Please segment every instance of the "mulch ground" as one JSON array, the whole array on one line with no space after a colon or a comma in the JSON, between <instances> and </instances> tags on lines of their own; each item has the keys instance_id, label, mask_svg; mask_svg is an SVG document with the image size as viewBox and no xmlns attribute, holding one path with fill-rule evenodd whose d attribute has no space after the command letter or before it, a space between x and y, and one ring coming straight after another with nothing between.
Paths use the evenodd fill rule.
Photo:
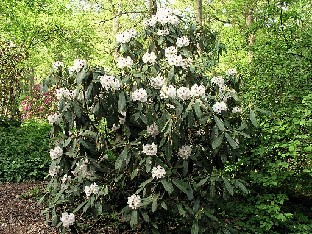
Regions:
<instances>
[{"instance_id":1,"label":"mulch ground","mask_svg":"<svg viewBox=\"0 0 312 234\"><path fill-rule=\"evenodd\" d=\"M33 198L24 198L28 191L37 187L41 187L44 185L41 183L5 183L0 185L0 234L58 234L57 230L52 228L45 224L44 218L40 215L41 209L40 205L37 204L37 201Z\"/></svg>"}]
</instances>

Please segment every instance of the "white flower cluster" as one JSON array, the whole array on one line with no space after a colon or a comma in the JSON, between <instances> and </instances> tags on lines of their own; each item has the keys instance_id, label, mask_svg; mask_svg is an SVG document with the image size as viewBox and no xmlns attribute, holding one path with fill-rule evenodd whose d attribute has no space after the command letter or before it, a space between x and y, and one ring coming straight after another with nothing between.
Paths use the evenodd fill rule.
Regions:
<instances>
[{"instance_id":1,"label":"white flower cluster","mask_svg":"<svg viewBox=\"0 0 312 234\"><path fill-rule=\"evenodd\" d=\"M57 61L52 64L52 68L55 70L58 70L58 68L63 67L64 67L64 63L60 61Z\"/></svg>"},{"instance_id":2,"label":"white flower cluster","mask_svg":"<svg viewBox=\"0 0 312 234\"><path fill-rule=\"evenodd\" d=\"M191 87L191 96L194 97L201 97L205 96L205 87L203 85L199 85L195 84Z\"/></svg>"},{"instance_id":3,"label":"white flower cluster","mask_svg":"<svg viewBox=\"0 0 312 234\"><path fill-rule=\"evenodd\" d=\"M159 132L158 127L156 123L151 124L153 125L147 126L147 134L154 137L159 134Z\"/></svg>"},{"instance_id":4,"label":"white flower cluster","mask_svg":"<svg viewBox=\"0 0 312 234\"><path fill-rule=\"evenodd\" d=\"M191 146L187 145L185 145L181 147L178 152L179 157L183 158L181 159L185 159L189 158L189 157L191 154L192 149Z\"/></svg>"},{"instance_id":5,"label":"white flower cluster","mask_svg":"<svg viewBox=\"0 0 312 234\"><path fill-rule=\"evenodd\" d=\"M205 88L203 85L199 85L195 84L190 89L187 87L181 87L177 89L174 86L170 85L168 86L164 85L161 90L160 93L160 97L163 99L170 98L168 97L173 98L177 97L184 101L189 99L192 97L201 97L205 96Z\"/></svg>"},{"instance_id":6,"label":"white flower cluster","mask_svg":"<svg viewBox=\"0 0 312 234\"><path fill-rule=\"evenodd\" d=\"M63 154L63 150L60 146L56 146L55 148L50 150L50 156L52 160L54 160L62 156Z\"/></svg>"},{"instance_id":7,"label":"white flower cluster","mask_svg":"<svg viewBox=\"0 0 312 234\"><path fill-rule=\"evenodd\" d=\"M99 187L95 182L89 186L85 186L84 191L88 199L89 196L90 197L91 194L98 194L99 190Z\"/></svg>"},{"instance_id":8,"label":"white flower cluster","mask_svg":"<svg viewBox=\"0 0 312 234\"><path fill-rule=\"evenodd\" d=\"M182 56L177 54L177 48L174 46L170 46L165 49L165 56L169 65L174 66L182 66L183 68L188 67L191 61L188 59L183 59L183 57Z\"/></svg>"},{"instance_id":9,"label":"white flower cluster","mask_svg":"<svg viewBox=\"0 0 312 234\"><path fill-rule=\"evenodd\" d=\"M133 29L129 29L127 30L122 33L118 33L116 36L116 41L119 43L126 43L130 41L131 39L137 35L137 32Z\"/></svg>"},{"instance_id":10,"label":"white flower cluster","mask_svg":"<svg viewBox=\"0 0 312 234\"><path fill-rule=\"evenodd\" d=\"M52 114L47 117L50 125L57 124L59 124L61 120L61 115L57 113L53 113L55 114Z\"/></svg>"},{"instance_id":11,"label":"white flower cluster","mask_svg":"<svg viewBox=\"0 0 312 234\"><path fill-rule=\"evenodd\" d=\"M150 144L143 145L143 153L145 153L145 154L150 156L158 154L157 153L157 145L154 143Z\"/></svg>"},{"instance_id":12,"label":"white flower cluster","mask_svg":"<svg viewBox=\"0 0 312 234\"><path fill-rule=\"evenodd\" d=\"M188 46L190 42L188 38L185 36L180 37L178 38L176 43L177 47L181 47L179 48L186 46Z\"/></svg>"},{"instance_id":13,"label":"white flower cluster","mask_svg":"<svg viewBox=\"0 0 312 234\"><path fill-rule=\"evenodd\" d=\"M103 88L107 91L111 90L110 89L114 91L115 90L119 90L121 86L121 85L120 81L113 76L103 75L105 76L99 76L100 82Z\"/></svg>"},{"instance_id":14,"label":"white flower cluster","mask_svg":"<svg viewBox=\"0 0 312 234\"><path fill-rule=\"evenodd\" d=\"M75 92L73 91L68 90L67 88L60 88L56 90L56 96L59 101L62 97L69 99L70 99L74 98L75 94Z\"/></svg>"},{"instance_id":15,"label":"white flower cluster","mask_svg":"<svg viewBox=\"0 0 312 234\"><path fill-rule=\"evenodd\" d=\"M82 161L76 163L76 167L73 172L72 170L73 175L78 176L80 175L81 176L86 178L87 177L91 176L91 174L88 170L88 166L89 162L88 159L85 159L81 160Z\"/></svg>"},{"instance_id":16,"label":"white flower cluster","mask_svg":"<svg viewBox=\"0 0 312 234\"><path fill-rule=\"evenodd\" d=\"M128 197L128 199L127 203L129 207L133 209L138 209L136 208L140 207L141 201L141 199L139 195L133 194L132 196Z\"/></svg>"},{"instance_id":17,"label":"white flower cluster","mask_svg":"<svg viewBox=\"0 0 312 234\"><path fill-rule=\"evenodd\" d=\"M60 167L61 166L53 166L49 168L49 176L54 177L59 173Z\"/></svg>"},{"instance_id":18,"label":"white flower cluster","mask_svg":"<svg viewBox=\"0 0 312 234\"><path fill-rule=\"evenodd\" d=\"M145 89L141 88L136 90L132 93L132 95L131 96L133 101L147 102L147 93Z\"/></svg>"},{"instance_id":19,"label":"white flower cluster","mask_svg":"<svg viewBox=\"0 0 312 234\"><path fill-rule=\"evenodd\" d=\"M160 93L160 98L165 99L170 97L171 98L175 98L177 96L177 92L176 88L172 85L166 86L164 85L161 90Z\"/></svg>"},{"instance_id":20,"label":"white flower cluster","mask_svg":"<svg viewBox=\"0 0 312 234\"><path fill-rule=\"evenodd\" d=\"M228 69L226 73L228 75L232 76L237 74L237 70L234 68L230 69Z\"/></svg>"},{"instance_id":21,"label":"white flower cluster","mask_svg":"<svg viewBox=\"0 0 312 234\"><path fill-rule=\"evenodd\" d=\"M156 56L155 52L151 52L151 53L146 52L143 56L142 59L144 63L150 63L154 64L156 61L157 56Z\"/></svg>"},{"instance_id":22,"label":"white flower cluster","mask_svg":"<svg viewBox=\"0 0 312 234\"><path fill-rule=\"evenodd\" d=\"M69 73L72 74L75 72L78 72L87 64L85 60L77 59L75 60L74 61L74 65L68 68Z\"/></svg>"},{"instance_id":23,"label":"white flower cluster","mask_svg":"<svg viewBox=\"0 0 312 234\"><path fill-rule=\"evenodd\" d=\"M157 32L158 37L159 36L162 36L169 35L169 30L168 29L164 29L164 30L159 29Z\"/></svg>"},{"instance_id":24,"label":"white flower cluster","mask_svg":"<svg viewBox=\"0 0 312 234\"><path fill-rule=\"evenodd\" d=\"M191 97L191 92L189 88L185 87L181 87L177 89L177 97L184 101L190 99Z\"/></svg>"},{"instance_id":25,"label":"white flower cluster","mask_svg":"<svg viewBox=\"0 0 312 234\"><path fill-rule=\"evenodd\" d=\"M68 181L69 183L71 180L71 176L69 176L66 174L62 177L61 182L62 182L61 185L62 190L63 189L67 189L68 187L69 186L65 183Z\"/></svg>"},{"instance_id":26,"label":"white flower cluster","mask_svg":"<svg viewBox=\"0 0 312 234\"><path fill-rule=\"evenodd\" d=\"M119 57L117 61L117 64L118 68L131 67L133 65L133 61L130 56L126 56L128 57Z\"/></svg>"},{"instance_id":27,"label":"white flower cluster","mask_svg":"<svg viewBox=\"0 0 312 234\"><path fill-rule=\"evenodd\" d=\"M158 21L161 25L170 24L175 25L179 23L179 19L174 13L172 9L166 8L161 8L157 10L156 14L151 17L151 18L144 21L144 25L147 26L154 27Z\"/></svg>"},{"instance_id":28,"label":"white flower cluster","mask_svg":"<svg viewBox=\"0 0 312 234\"><path fill-rule=\"evenodd\" d=\"M235 107L232 109L232 113L240 113L241 112L241 108L239 107Z\"/></svg>"},{"instance_id":29,"label":"white flower cluster","mask_svg":"<svg viewBox=\"0 0 312 234\"><path fill-rule=\"evenodd\" d=\"M223 78L219 76L218 77L214 77L211 79L211 83L220 86L218 87L223 87L225 84L225 82Z\"/></svg>"},{"instance_id":30,"label":"white flower cluster","mask_svg":"<svg viewBox=\"0 0 312 234\"><path fill-rule=\"evenodd\" d=\"M67 228L72 225L74 224L75 220L75 215L72 213L68 214L67 212L63 213L62 214L62 215L60 219L63 224L64 227Z\"/></svg>"},{"instance_id":31,"label":"white flower cluster","mask_svg":"<svg viewBox=\"0 0 312 234\"><path fill-rule=\"evenodd\" d=\"M150 79L150 84L153 88L157 89L161 89L164 85L165 83L165 79L161 76L159 75Z\"/></svg>"},{"instance_id":32,"label":"white flower cluster","mask_svg":"<svg viewBox=\"0 0 312 234\"><path fill-rule=\"evenodd\" d=\"M219 113L223 112L221 111L225 111L227 110L227 106L225 102L223 101L219 102L216 102L213 106L212 108L214 112Z\"/></svg>"},{"instance_id":33,"label":"white flower cluster","mask_svg":"<svg viewBox=\"0 0 312 234\"><path fill-rule=\"evenodd\" d=\"M158 179L163 178L165 176L166 172L164 168L162 166L158 165L157 167L153 167L152 170L152 178L155 179L155 178Z\"/></svg>"}]
</instances>

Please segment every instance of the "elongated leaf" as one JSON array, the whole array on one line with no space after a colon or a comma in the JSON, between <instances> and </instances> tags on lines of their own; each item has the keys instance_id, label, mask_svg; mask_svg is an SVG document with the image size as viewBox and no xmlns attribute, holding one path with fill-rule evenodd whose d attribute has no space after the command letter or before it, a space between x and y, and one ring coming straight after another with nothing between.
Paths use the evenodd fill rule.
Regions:
<instances>
[{"instance_id":1,"label":"elongated leaf","mask_svg":"<svg viewBox=\"0 0 312 234\"><path fill-rule=\"evenodd\" d=\"M237 142L227 133L225 133L225 138L226 136L227 141L231 146L233 149L237 149L239 146Z\"/></svg>"},{"instance_id":2,"label":"elongated leaf","mask_svg":"<svg viewBox=\"0 0 312 234\"><path fill-rule=\"evenodd\" d=\"M198 234L199 232L199 226L197 222L193 223L191 230L191 234Z\"/></svg>"},{"instance_id":3,"label":"elongated leaf","mask_svg":"<svg viewBox=\"0 0 312 234\"><path fill-rule=\"evenodd\" d=\"M193 106L196 116L200 119L202 116L202 112L200 107L200 103L196 101L194 106Z\"/></svg>"},{"instance_id":4,"label":"elongated leaf","mask_svg":"<svg viewBox=\"0 0 312 234\"><path fill-rule=\"evenodd\" d=\"M181 216L185 217L186 213L181 204L178 204L177 207L179 212Z\"/></svg>"},{"instance_id":5,"label":"elongated leaf","mask_svg":"<svg viewBox=\"0 0 312 234\"><path fill-rule=\"evenodd\" d=\"M235 183L236 186L240 188L243 193L248 194L249 192L243 183L238 180L236 180Z\"/></svg>"},{"instance_id":6,"label":"elongated leaf","mask_svg":"<svg viewBox=\"0 0 312 234\"><path fill-rule=\"evenodd\" d=\"M218 117L219 116L214 115L214 119L216 123L216 124L221 131L224 131L225 129L223 121Z\"/></svg>"},{"instance_id":7,"label":"elongated leaf","mask_svg":"<svg viewBox=\"0 0 312 234\"><path fill-rule=\"evenodd\" d=\"M218 136L213 136L212 141L212 148L215 149L219 147L222 143L224 135L225 134L222 134Z\"/></svg>"},{"instance_id":8,"label":"elongated leaf","mask_svg":"<svg viewBox=\"0 0 312 234\"><path fill-rule=\"evenodd\" d=\"M118 105L118 109L120 113L123 112L126 106L126 100L124 92L121 92L119 95Z\"/></svg>"},{"instance_id":9,"label":"elongated leaf","mask_svg":"<svg viewBox=\"0 0 312 234\"><path fill-rule=\"evenodd\" d=\"M186 194L189 200L192 200L194 198L193 193L193 191L190 185L183 181L184 180L173 179L173 181L172 181L182 192Z\"/></svg>"},{"instance_id":10,"label":"elongated leaf","mask_svg":"<svg viewBox=\"0 0 312 234\"><path fill-rule=\"evenodd\" d=\"M133 229L138 223L138 214L137 210L133 210L131 214L130 225Z\"/></svg>"},{"instance_id":11,"label":"elongated leaf","mask_svg":"<svg viewBox=\"0 0 312 234\"><path fill-rule=\"evenodd\" d=\"M256 119L256 115L254 111L252 110L250 110L250 119L252 123L255 127L258 127L258 123Z\"/></svg>"},{"instance_id":12,"label":"elongated leaf","mask_svg":"<svg viewBox=\"0 0 312 234\"><path fill-rule=\"evenodd\" d=\"M233 186L232 186L227 178L223 178L224 183L225 187L229 193L229 194L233 195L234 193Z\"/></svg>"},{"instance_id":13,"label":"elongated leaf","mask_svg":"<svg viewBox=\"0 0 312 234\"><path fill-rule=\"evenodd\" d=\"M172 183L166 180L167 179L162 179L161 182L165 190L170 194L174 191L174 189Z\"/></svg>"}]
</instances>

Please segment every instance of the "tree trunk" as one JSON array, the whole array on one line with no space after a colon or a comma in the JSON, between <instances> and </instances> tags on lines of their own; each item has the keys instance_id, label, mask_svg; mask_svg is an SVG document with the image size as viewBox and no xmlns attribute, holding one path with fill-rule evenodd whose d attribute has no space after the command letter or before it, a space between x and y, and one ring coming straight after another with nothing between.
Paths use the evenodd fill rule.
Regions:
<instances>
[{"instance_id":1,"label":"tree trunk","mask_svg":"<svg viewBox=\"0 0 312 234\"><path fill-rule=\"evenodd\" d=\"M156 0L148 0L149 2L148 1L149 5L149 8L150 16L155 15L157 11L157 4Z\"/></svg>"},{"instance_id":2,"label":"tree trunk","mask_svg":"<svg viewBox=\"0 0 312 234\"><path fill-rule=\"evenodd\" d=\"M203 20L202 11L203 13L202 9L203 11L202 6L202 0L197 0L197 7L196 5L197 11L197 21L199 26L202 27L203 23Z\"/></svg>"}]
</instances>

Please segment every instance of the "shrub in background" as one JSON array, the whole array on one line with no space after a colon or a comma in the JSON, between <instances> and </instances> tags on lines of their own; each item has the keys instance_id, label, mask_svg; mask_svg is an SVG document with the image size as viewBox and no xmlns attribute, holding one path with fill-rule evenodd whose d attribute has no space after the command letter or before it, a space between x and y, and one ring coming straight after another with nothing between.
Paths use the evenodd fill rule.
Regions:
<instances>
[{"instance_id":1,"label":"shrub in background","mask_svg":"<svg viewBox=\"0 0 312 234\"><path fill-rule=\"evenodd\" d=\"M21 115L23 120L32 119L46 119L50 114L55 112L57 109L57 102L55 90L51 89L51 90L45 92L40 90L40 86L38 83L32 90L30 95L26 96L21 102L20 107Z\"/></svg>"},{"instance_id":2,"label":"shrub in background","mask_svg":"<svg viewBox=\"0 0 312 234\"><path fill-rule=\"evenodd\" d=\"M207 29L201 35L192 22L184 22L169 9L160 9L155 16L145 22L145 30L140 35L133 29L117 35L118 49L120 57L116 59L119 70L114 76L99 68L90 68L82 61L77 60L71 69L72 73L71 77L76 77L72 86L58 89L59 111L48 118L53 126L53 134L57 137L54 148L49 152L52 159L49 172L51 180L47 188L48 192L45 196L48 206L45 212L52 224L76 231L82 221L88 219L90 224L98 221L104 213L116 213L133 228L138 228L146 232L205 233L218 233L231 230L231 226L216 217L219 201L235 194L248 192L243 182L225 169L225 163L233 163L239 158L239 143L247 136L248 122L256 123L253 111L241 107L239 99L235 90L236 70L230 70L222 77L208 73L208 69L215 65L220 51L214 35ZM244 117L248 112L248 118Z\"/></svg>"},{"instance_id":3,"label":"shrub in background","mask_svg":"<svg viewBox=\"0 0 312 234\"><path fill-rule=\"evenodd\" d=\"M19 126L0 126L0 182L14 181L43 180L47 173L50 162L49 154L50 138L49 140L50 127L47 123L43 122L27 121L29 122L24 122Z\"/></svg>"}]
</instances>

